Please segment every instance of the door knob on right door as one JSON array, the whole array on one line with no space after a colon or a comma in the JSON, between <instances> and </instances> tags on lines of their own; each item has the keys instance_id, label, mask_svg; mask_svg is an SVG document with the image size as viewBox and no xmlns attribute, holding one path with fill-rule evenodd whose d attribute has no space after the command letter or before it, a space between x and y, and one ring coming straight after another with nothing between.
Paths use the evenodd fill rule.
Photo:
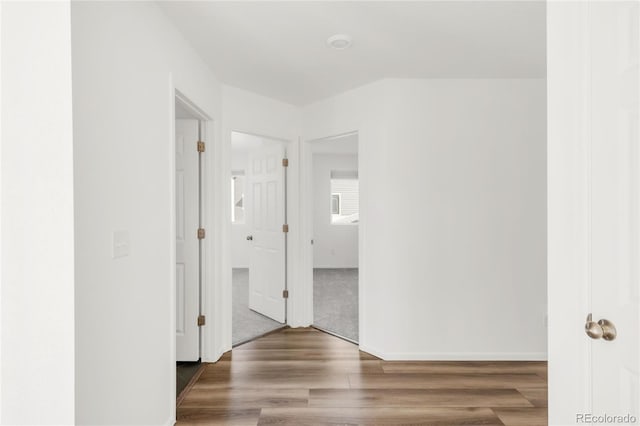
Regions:
<instances>
[{"instance_id":1,"label":"door knob on right door","mask_svg":"<svg viewBox=\"0 0 640 426\"><path fill-rule=\"evenodd\" d=\"M605 340L610 341L614 340L617 336L617 331L614 324L610 321L606 319L602 319L598 321L603 333L601 337Z\"/></svg>"},{"instance_id":2,"label":"door knob on right door","mask_svg":"<svg viewBox=\"0 0 640 426\"><path fill-rule=\"evenodd\" d=\"M592 320L592 314L590 313L587 317L585 327L585 331L587 335L591 338L595 340L602 338L604 333L601 324L597 323Z\"/></svg>"},{"instance_id":3,"label":"door knob on right door","mask_svg":"<svg viewBox=\"0 0 640 426\"><path fill-rule=\"evenodd\" d=\"M589 314L586 319L585 330L586 334L591 338L595 340L602 338L605 340L610 341L615 340L617 335L617 331L614 324L610 321L606 319L600 319L597 323L592 320L592 314Z\"/></svg>"}]
</instances>

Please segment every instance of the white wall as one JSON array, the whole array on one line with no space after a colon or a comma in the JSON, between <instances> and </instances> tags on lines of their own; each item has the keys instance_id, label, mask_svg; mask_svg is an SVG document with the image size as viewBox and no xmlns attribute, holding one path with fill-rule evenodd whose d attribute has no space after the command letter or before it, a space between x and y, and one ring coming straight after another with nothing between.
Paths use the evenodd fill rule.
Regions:
<instances>
[{"instance_id":1,"label":"white wall","mask_svg":"<svg viewBox=\"0 0 640 426\"><path fill-rule=\"evenodd\" d=\"M544 359L546 355L546 111L545 80L385 80L309 106L303 109L304 135L308 140L359 129L360 220L361 347L389 359ZM395 206L410 202L401 219Z\"/></svg>"},{"instance_id":2,"label":"white wall","mask_svg":"<svg viewBox=\"0 0 640 426\"><path fill-rule=\"evenodd\" d=\"M244 223L234 223L232 226L231 240L232 260L232 268L249 268L249 255L248 242L245 238L250 234L250 230L246 222Z\"/></svg>"},{"instance_id":3,"label":"white wall","mask_svg":"<svg viewBox=\"0 0 640 426\"><path fill-rule=\"evenodd\" d=\"M330 204L331 184L331 170L358 171L357 155L349 154L329 154L313 153L313 222L314 226L313 237L314 241L313 252L314 268L358 268L358 225L339 225L331 224Z\"/></svg>"},{"instance_id":4,"label":"white wall","mask_svg":"<svg viewBox=\"0 0 640 426\"><path fill-rule=\"evenodd\" d=\"M175 308L175 266L174 237L171 233L175 228L173 161L174 139L172 113L174 106L173 85L215 120L220 118L220 87L213 75L155 4L147 2L73 2L71 9L73 61L73 91L76 218L76 421L81 424L139 425L143 424L172 425L175 418L175 327L170 314ZM116 229L130 232L130 256L112 260L112 233ZM215 358L223 349L212 329L219 319L213 316L205 327L205 358ZM216 135L212 135L208 149L215 151ZM211 310L219 315L219 307Z\"/></svg>"},{"instance_id":5,"label":"white wall","mask_svg":"<svg viewBox=\"0 0 640 426\"><path fill-rule=\"evenodd\" d=\"M1 378L0 423L10 425L74 424L74 268L72 112L71 101L71 60L69 2L50 3L1 2L1 160L1 275Z\"/></svg>"}]
</instances>

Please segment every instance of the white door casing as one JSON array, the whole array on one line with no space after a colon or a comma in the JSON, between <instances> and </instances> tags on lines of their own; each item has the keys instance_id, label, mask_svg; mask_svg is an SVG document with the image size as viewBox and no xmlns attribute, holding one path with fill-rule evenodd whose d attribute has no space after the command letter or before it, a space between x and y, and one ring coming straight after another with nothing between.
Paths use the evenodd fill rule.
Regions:
<instances>
[{"instance_id":1,"label":"white door casing","mask_svg":"<svg viewBox=\"0 0 640 426\"><path fill-rule=\"evenodd\" d=\"M285 222L285 178L282 160L286 154L282 143L272 143L253 150L249 153L249 168L247 176L247 211L251 240L246 242L250 245L249 268L249 308L281 323L285 322L285 300L282 295L285 285L285 234L282 229Z\"/></svg>"},{"instance_id":2,"label":"white door casing","mask_svg":"<svg viewBox=\"0 0 640 426\"><path fill-rule=\"evenodd\" d=\"M639 421L640 388L639 384L640 356L638 349L640 314L640 203L640 109L639 29L640 15L638 2L626 1L599 2L595 1L573 2L548 2L547 11L548 97L549 287L549 425L585 424L613 424L616 416L633 416ZM616 326L618 334L616 340L589 339L584 328L588 313L593 313L593 320L607 319Z\"/></svg>"},{"instance_id":3,"label":"white door casing","mask_svg":"<svg viewBox=\"0 0 640 426\"><path fill-rule=\"evenodd\" d=\"M199 329L197 322L199 311L199 241L196 236L199 225L199 171L197 146L198 136L198 120L192 119L176 119L175 128L176 155L175 159L176 167L176 318L176 361L196 361L200 358L199 347Z\"/></svg>"},{"instance_id":4,"label":"white door casing","mask_svg":"<svg viewBox=\"0 0 640 426\"><path fill-rule=\"evenodd\" d=\"M640 8L638 2L622 2L590 2L589 21L588 27L591 37L591 97L590 101L591 149L590 157L591 277L591 310L595 320L606 319L612 321L619 333L614 341L591 340L592 410L593 415L633 415L640 422L640 305L640 66Z\"/></svg>"}]
</instances>

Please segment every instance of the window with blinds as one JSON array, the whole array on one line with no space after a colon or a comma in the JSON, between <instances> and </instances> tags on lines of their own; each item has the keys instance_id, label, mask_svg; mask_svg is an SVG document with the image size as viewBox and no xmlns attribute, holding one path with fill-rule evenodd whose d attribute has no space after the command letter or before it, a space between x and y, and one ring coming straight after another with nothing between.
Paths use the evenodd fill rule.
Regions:
<instances>
[{"instance_id":1,"label":"window with blinds","mask_svg":"<svg viewBox=\"0 0 640 426\"><path fill-rule=\"evenodd\" d=\"M350 170L335 170L331 172L331 201L330 205L331 211L331 223L337 225L357 225L359 221L359 189L358 172Z\"/></svg>"}]
</instances>

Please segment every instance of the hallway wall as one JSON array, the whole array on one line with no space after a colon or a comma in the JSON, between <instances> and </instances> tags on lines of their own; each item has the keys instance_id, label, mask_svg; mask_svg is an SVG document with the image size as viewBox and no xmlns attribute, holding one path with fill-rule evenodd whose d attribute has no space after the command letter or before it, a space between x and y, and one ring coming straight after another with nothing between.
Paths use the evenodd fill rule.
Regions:
<instances>
[{"instance_id":1,"label":"hallway wall","mask_svg":"<svg viewBox=\"0 0 640 426\"><path fill-rule=\"evenodd\" d=\"M213 262L206 276L215 282L214 290L204 295L210 316L204 329L204 361L215 361L222 352L231 349L231 268L229 249L222 244L230 235L229 215L230 131L236 130L293 140L288 153L296 158L300 119L299 108L242 90L220 84L210 70L155 3L143 2L77 2L72 4L73 91L76 221L76 331L79 343L76 349L76 414L79 424L172 424L175 416L173 357L175 339L167 312L174 308L172 280L173 242L167 236L174 225L172 166L169 154L175 145L170 113L174 104L172 85L214 119L213 134L208 134L207 149L215 164L208 164L207 185L211 202L208 207L215 217L206 234L216 236L208 253ZM126 229L130 235L130 256L112 260L112 232ZM291 189L296 192L297 163L293 162L288 171L293 178ZM291 237L295 238L296 211L290 210ZM136 377L136 381L122 388L122 377Z\"/></svg>"},{"instance_id":2,"label":"hallway wall","mask_svg":"<svg viewBox=\"0 0 640 426\"><path fill-rule=\"evenodd\" d=\"M74 425L74 343L74 267L73 166L70 5L68 1L48 2L4 2L0 3L1 72L0 223L1 246L0 287L0 423L4 425Z\"/></svg>"},{"instance_id":3,"label":"hallway wall","mask_svg":"<svg viewBox=\"0 0 640 426\"><path fill-rule=\"evenodd\" d=\"M359 130L359 164L361 202L360 231L361 348L387 359L546 359L546 87L543 79L383 80L303 108L304 138L312 139ZM396 205L408 204L403 220L397 220ZM431 332L439 327L447 332Z\"/></svg>"},{"instance_id":4,"label":"hallway wall","mask_svg":"<svg viewBox=\"0 0 640 426\"><path fill-rule=\"evenodd\" d=\"M175 224L173 209L173 179L170 153L175 147L172 119L174 100L171 83L214 119L220 119L221 87L209 69L153 2L73 2L71 8L72 30L76 246L76 420L78 424L101 424L120 425L143 424L172 425L175 418L175 348L169 312L173 309L172 265L175 261L169 232ZM112 232L125 229L130 235L130 256L116 259L112 257Z\"/></svg>"}]
</instances>

